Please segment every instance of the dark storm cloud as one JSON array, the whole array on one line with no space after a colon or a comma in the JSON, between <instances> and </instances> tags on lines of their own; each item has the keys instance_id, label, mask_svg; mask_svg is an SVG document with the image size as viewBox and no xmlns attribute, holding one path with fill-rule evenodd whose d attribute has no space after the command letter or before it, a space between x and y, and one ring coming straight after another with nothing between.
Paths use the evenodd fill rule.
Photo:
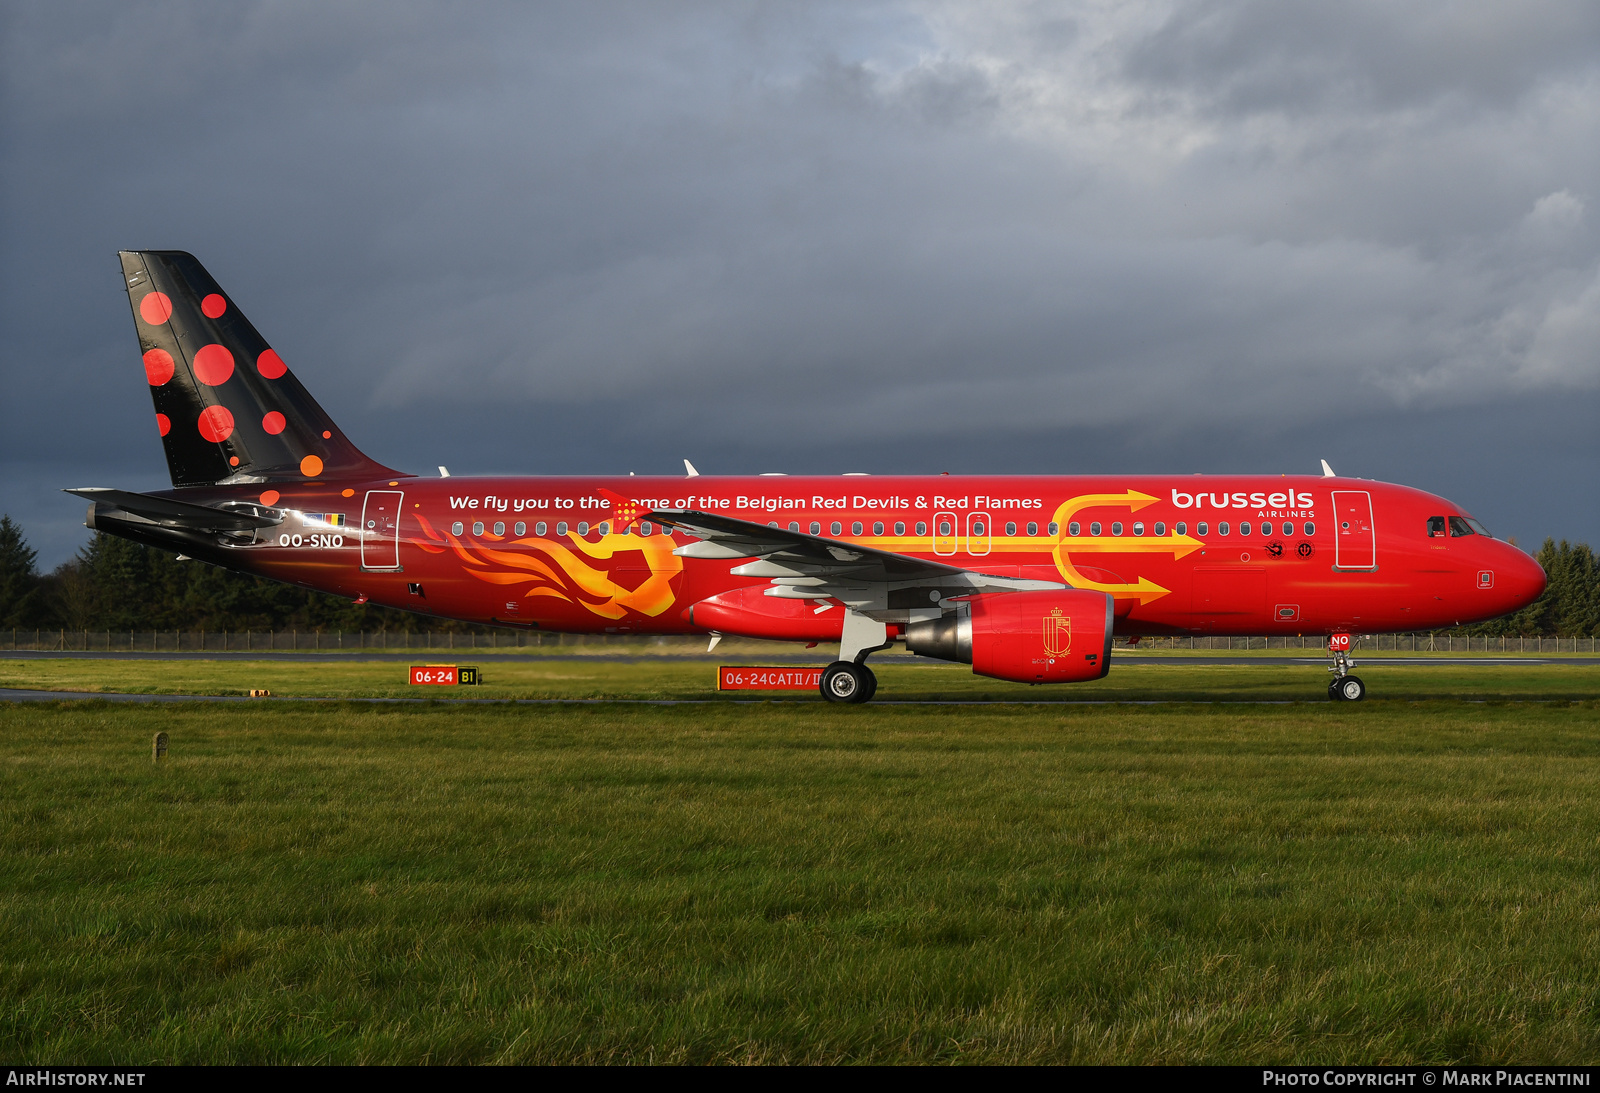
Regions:
<instances>
[{"instance_id":1,"label":"dark storm cloud","mask_svg":"<svg viewBox=\"0 0 1600 1093\"><path fill-rule=\"evenodd\" d=\"M134 4L5 8L4 131L5 501L56 558L82 537L75 505L49 496L58 484L160 485L165 478L111 251L131 245L194 250L357 441L382 460L416 470L669 471L687 454L717 470L957 470L1312 469L1323 454L1345 469L1440 489L1528 534L1598 535L1594 429L1573 425L1600 404L1600 242L1595 235L1600 34L1592 5L1303 4L878 6ZM1417 478L1418 452L1453 450Z\"/></svg>"}]
</instances>

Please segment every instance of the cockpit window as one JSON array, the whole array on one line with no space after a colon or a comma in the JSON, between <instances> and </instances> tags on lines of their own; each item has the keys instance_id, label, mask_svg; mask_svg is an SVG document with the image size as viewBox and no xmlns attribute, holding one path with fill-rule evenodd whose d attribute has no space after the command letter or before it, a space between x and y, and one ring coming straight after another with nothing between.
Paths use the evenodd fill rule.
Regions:
<instances>
[{"instance_id":1,"label":"cockpit window","mask_svg":"<svg viewBox=\"0 0 1600 1093\"><path fill-rule=\"evenodd\" d=\"M1471 536L1477 533L1475 529L1471 527L1466 519L1458 516L1453 516L1449 518L1451 537L1464 537Z\"/></svg>"},{"instance_id":2,"label":"cockpit window","mask_svg":"<svg viewBox=\"0 0 1600 1093\"><path fill-rule=\"evenodd\" d=\"M1466 524L1478 534L1485 537L1493 538L1492 534L1488 531L1482 523L1471 517L1465 517Z\"/></svg>"},{"instance_id":3,"label":"cockpit window","mask_svg":"<svg viewBox=\"0 0 1600 1093\"><path fill-rule=\"evenodd\" d=\"M1446 533L1446 519L1442 516L1432 516L1427 519L1427 533L1428 537L1445 537Z\"/></svg>"}]
</instances>

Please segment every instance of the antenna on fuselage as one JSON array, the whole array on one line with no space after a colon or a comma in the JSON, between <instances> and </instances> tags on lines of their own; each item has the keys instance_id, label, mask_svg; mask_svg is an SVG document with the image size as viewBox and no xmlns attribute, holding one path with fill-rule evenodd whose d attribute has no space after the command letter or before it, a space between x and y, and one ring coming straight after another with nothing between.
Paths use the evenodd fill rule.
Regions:
<instances>
[{"instance_id":1,"label":"antenna on fuselage","mask_svg":"<svg viewBox=\"0 0 1600 1093\"><path fill-rule=\"evenodd\" d=\"M1325 477L1336 477L1335 473L1326 459L1321 459L1321 465L1324 478Z\"/></svg>"},{"instance_id":2,"label":"antenna on fuselage","mask_svg":"<svg viewBox=\"0 0 1600 1093\"><path fill-rule=\"evenodd\" d=\"M688 477L694 477L699 476L700 473L686 457L683 461L686 471Z\"/></svg>"}]
</instances>

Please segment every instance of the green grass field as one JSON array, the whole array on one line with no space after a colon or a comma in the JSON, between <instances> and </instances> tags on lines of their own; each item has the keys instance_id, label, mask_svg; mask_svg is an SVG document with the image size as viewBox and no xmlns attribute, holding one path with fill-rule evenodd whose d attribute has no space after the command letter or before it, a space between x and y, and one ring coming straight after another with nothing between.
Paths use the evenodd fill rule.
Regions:
<instances>
[{"instance_id":1,"label":"green grass field","mask_svg":"<svg viewBox=\"0 0 1600 1093\"><path fill-rule=\"evenodd\" d=\"M1366 674L1375 699L1354 706L1323 702L1320 669L1159 667L1115 671L1092 697L1311 697L1299 705L828 706L823 704L470 706L290 702L133 706L96 702L0 706L0 1056L15 1062L899 1062L1592 1062L1600 1035L1600 668L1378 669ZM299 664L3 662L7 685L211 690L264 685L307 693L383 693L404 664L346 664L337 678ZM710 665L547 664L479 690L547 695L707 694ZM1067 692L987 684L953 668L886 669L880 693L1068 697ZM171 756L153 764L149 738L169 731Z\"/></svg>"},{"instance_id":2,"label":"green grass field","mask_svg":"<svg viewBox=\"0 0 1600 1093\"><path fill-rule=\"evenodd\" d=\"M336 658L277 661L6 660L0 658L0 687L99 692L243 695L254 689L268 689L276 697L462 698L691 699L822 701L815 693L716 692L716 665L709 661L654 657L632 661L585 657L571 659L481 660L484 686L443 688L408 686L407 663ZM1102 680L1075 685L1031 687L975 676L968 666L902 659L872 661L880 682L878 701L985 700L1032 702L1135 701L1146 700L1325 701L1329 675L1322 665L1196 665L1176 659L1164 664L1119 664ZM1374 699L1494 699L1583 700L1600 698L1600 666L1561 662L1515 667L1458 665L1424 666L1388 663L1375 659L1357 666ZM728 663L761 663L759 658L730 658Z\"/></svg>"}]
</instances>

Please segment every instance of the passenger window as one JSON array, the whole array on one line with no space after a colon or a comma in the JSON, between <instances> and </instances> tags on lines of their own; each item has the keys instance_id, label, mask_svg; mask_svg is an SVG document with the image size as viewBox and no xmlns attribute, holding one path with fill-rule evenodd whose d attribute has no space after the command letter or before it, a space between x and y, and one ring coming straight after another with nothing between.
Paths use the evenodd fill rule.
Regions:
<instances>
[{"instance_id":1,"label":"passenger window","mask_svg":"<svg viewBox=\"0 0 1600 1093\"><path fill-rule=\"evenodd\" d=\"M1026 534L1031 537L1038 536L1038 526L1037 522L1028 522L1026 530Z\"/></svg>"},{"instance_id":2,"label":"passenger window","mask_svg":"<svg viewBox=\"0 0 1600 1093\"><path fill-rule=\"evenodd\" d=\"M881 522L874 522L873 527L873 535L880 536L884 534L884 524Z\"/></svg>"},{"instance_id":3,"label":"passenger window","mask_svg":"<svg viewBox=\"0 0 1600 1093\"><path fill-rule=\"evenodd\" d=\"M1079 522L1074 521L1069 523L1068 528L1069 537L1079 537L1081 533L1081 526Z\"/></svg>"},{"instance_id":4,"label":"passenger window","mask_svg":"<svg viewBox=\"0 0 1600 1093\"><path fill-rule=\"evenodd\" d=\"M548 529L546 522L541 521L536 523L535 528L536 535L541 536L546 536Z\"/></svg>"},{"instance_id":5,"label":"passenger window","mask_svg":"<svg viewBox=\"0 0 1600 1093\"><path fill-rule=\"evenodd\" d=\"M653 531L653 525L647 521L642 521L639 525L639 534L643 537L648 537L652 535Z\"/></svg>"},{"instance_id":6,"label":"passenger window","mask_svg":"<svg viewBox=\"0 0 1600 1093\"><path fill-rule=\"evenodd\" d=\"M1444 516L1432 516L1427 519L1426 525L1427 531L1427 536L1431 538L1438 537L1444 537L1446 534L1446 522Z\"/></svg>"},{"instance_id":7,"label":"passenger window","mask_svg":"<svg viewBox=\"0 0 1600 1093\"><path fill-rule=\"evenodd\" d=\"M787 529L792 532L798 533L800 529L798 522L790 522Z\"/></svg>"},{"instance_id":8,"label":"passenger window","mask_svg":"<svg viewBox=\"0 0 1600 1093\"><path fill-rule=\"evenodd\" d=\"M810 524L810 534L814 536L820 535L821 531L821 524L817 521L812 521Z\"/></svg>"},{"instance_id":9,"label":"passenger window","mask_svg":"<svg viewBox=\"0 0 1600 1093\"><path fill-rule=\"evenodd\" d=\"M556 529L557 536L563 536L567 535L569 526L565 521L557 522Z\"/></svg>"},{"instance_id":10,"label":"passenger window","mask_svg":"<svg viewBox=\"0 0 1600 1093\"><path fill-rule=\"evenodd\" d=\"M1466 537L1477 534L1464 518L1457 516L1449 516L1450 533L1452 537Z\"/></svg>"},{"instance_id":11,"label":"passenger window","mask_svg":"<svg viewBox=\"0 0 1600 1093\"><path fill-rule=\"evenodd\" d=\"M1162 536L1166 535L1166 527L1164 522L1155 522L1153 530L1153 534L1157 536Z\"/></svg>"},{"instance_id":12,"label":"passenger window","mask_svg":"<svg viewBox=\"0 0 1600 1093\"><path fill-rule=\"evenodd\" d=\"M1048 525L1048 534L1051 536L1055 536L1059 534L1059 525L1055 522L1050 522Z\"/></svg>"},{"instance_id":13,"label":"passenger window","mask_svg":"<svg viewBox=\"0 0 1600 1093\"><path fill-rule=\"evenodd\" d=\"M1317 528L1313 522L1308 522L1303 525L1303 534L1308 537L1314 537Z\"/></svg>"},{"instance_id":14,"label":"passenger window","mask_svg":"<svg viewBox=\"0 0 1600 1093\"><path fill-rule=\"evenodd\" d=\"M1132 528L1134 536L1143 536L1145 528L1143 522L1135 521Z\"/></svg>"},{"instance_id":15,"label":"passenger window","mask_svg":"<svg viewBox=\"0 0 1600 1093\"><path fill-rule=\"evenodd\" d=\"M858 521L852 523L851 528L851 534L857 536L863 534L863 524Z\"/></svg>"},{"instance_id":16,"label":"passenger window","mask_svg":"<svg viewBox=\"0 0 1600 1093\"><path fill-rule=\"evenodd\" d=\"M589 532L589 526L587 522L579 522L576 529L578 534L581 536L586 536Z\"/></svg>"},{"instance_id":17,"label":"passenger window","mask_svg":"<svg viewBox=\"0 0 1600 1093\"><path fill-rule=\"evenodd\" d=\"M836 537L842 534L842 524L838 521L831 522L830 531L831 535Z\"/></svg>"},{"instance_id":18,"label":"passenger window","mask_svg":"<svg viewBox=\"0 0 1600 1093\"><path fill-rule=\"evenodd\" d=\"M951 522L947 520L940 520L938 527L938 534L941 536L949 536L952 532Z\"/></svg>"},{"instance_id":19,"label":"passenger window","mask_svg":"<svg viewBox=\"0 0 1600 1093\"><path fill-rule=\"evenodd\" d=\"M498 536L503 536L505 531L505 526L504 522L496 522L494 525L494 534Z\"/></svg>"},{"instance_id":20,"label":"passenger window","mask_svg":"<svg viewBox=\"0 0 1600 1093\"><path fill-rule=\"evenodd\" d=\"M982 536L986 534L986 527L985 523L981 521L976 521L971 526L971 534L977 536Z\"/></svg>"},{"instance_id":21,"label":"passenger window","mask_svg":"<svg viewBox=\"0 0 1600 1093\"><path fill-rule=\"evenodd\" d=\"M1090 534L1093 536L1100 536L1102 533L1102 525L1098 522L1091 522L1090 527Z\"/></svg>"},{"instance_id":22,"label":"passenger window","mask_svg":"<svg viewBox=\"0 0 1600 1093\"><path fill-rule=\"evenodd\" d=\"M1285 521L1282 525L1282 534L1285 536L1292 536L1294 532L1294 525L1290 521Z\"/></svg>"},{"instance_id":23,"label":"passenger window","mask_svg":"<svg viewBox=\"0 0 1600 1093\"><path fill-rule=\"evenodd\" d=\"M922 536L927 534L927 526L925 522L918 521L915 526L915 535Z\"/></svg>"},{"instance_id":24,"label":"passenger window","mask_svg":"<svg viewBox=\"0 0 1600 1093\"><path fill-rule=\"evenodd\" d=\"M473 535L483 535L485 528L484 522L478 521L480 522L474 522L473 527Z\"/></svg>"},{"instance_id":25,"label":"passenger window","mask_svg":"<svg viewBox=\"0 0 1600 1093\"><path fill-rule=\"evenodd\" d=\"M1016 524L1013 522L1007 522L1005 526L1005 535L1010 536L1016 536Z\"/></svg>"},{"instance_id":26,"label":"passenger window","mask_svg":"<svg viewBox=\"0 0 1600 1093\"><path fill-rule=\"evenodd\" d=\"M1186 522L1180 521L1175 524L1174 529L1174 533L1177 535L1182 536L1187 534L1187 527Z\"/></svg>"},{"instance_id":27,"label":"passenger window","mask_svg":"<svg viewBox=\"0 0 1600 1093\"><path fill-rule=\"evenodd\" d=\"M1239 534L1242 536L1248 536L1252 534L1252 525L1247 522L1242 522L1239 526Z\"/></svg>"},{"instance_id":28,"label":"passenger window","mask_svg":"<svg viewBox=\"0 0 1600 1093\"><path fill-rule=\"evenodd\" d=\"M452 534L459 535L463 534L464 530L464 523L457 521L452 524Z\"/></svg>"},{"instance_id":29,"label":"passenger window","mask_svg":"<svg viewBox=\"0 0 1600 1093\"><path fill-rule=\"evenodd\" d=\"M526 526L525 522L518 521L514 526L514 533L518 536L522 536L526 534Z\"/></svg>"},{"instance_id":30,"label":"passenger window","mask_svg":"<svg viewBox=\"0 0 1600 1093\"><path fill-rule=\"evenodd\" d=\"M1229 524L1226 522L1219 522L1217 532L1219 536L1225 536L1229 535Z\"/></svg>"},{"instance_id":31,"label":"passenger window","mask_svg":"<svg viewBox=\"0 0 1600 1093\"><path fill-rule=\"evenodd\" d=\"M1111 534L1114 536L1121 536L1123 533L1123 526L1121 522L1113 522L1111 526Z\"/></svg>"},{"instance_id":32,"label":"passenger window","mask_svg":"<svg viewBox=\"0 0 1600 1093\"><path fill-rule=\"evenodd\" d=\"M1197 525L1196 534L1200 536L1206 536L1209 532L1208 522L1201 521Z\"/></svg>"},{"instance_id":33,"label":"passenger window","mask_svg":"<svg viewBox=\"0 0 1600 1093\"><path fill-rule=\"evenodd\" d=\"M903 536L905 533L905 526L904 522L895 522L894 527L894 534L897 536Z\"/></svg>"}]
</instances>

